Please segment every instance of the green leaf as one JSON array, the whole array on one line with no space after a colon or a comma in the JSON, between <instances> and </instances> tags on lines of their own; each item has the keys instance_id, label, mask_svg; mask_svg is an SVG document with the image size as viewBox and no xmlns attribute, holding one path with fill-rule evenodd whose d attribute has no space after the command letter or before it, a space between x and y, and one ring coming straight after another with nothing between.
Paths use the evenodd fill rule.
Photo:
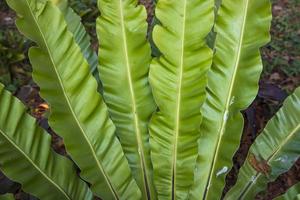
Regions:
<instances>
[{"instance_id":1,"label":"green leaf","mask_svg":"<svg viewBox=\"0 0 300 200\"><path fill-rule=\"evenodd\" d=\"M101 15L97 21L97 31L100 44L99 55L99 67L100 75L104 88L104 99L108 106L113 121L117 128L117 133L127 158L131 167L132 172L143 194L143 199L156 199L156 196L152 179L152 169L150 157L150 152L148 128L148 122L152 114L155 110L155 105L151 93L151 89L148 82L148 74L151 58L151 49L146 39L147 31L146 12L143 6L137 4L137 0L98 0Z\"/></svg>"},{"instance_id":2,"label":"green leaf","mask_svg":"<svg viewBox=\"0 0 300 200\"><path fill-rule=\"evenodd\" d=\"M212 51L205 45L205 37L209 32L213 24L213 11L214 4L213 0L204 1L192 0L185 0L181 1L175 0L159 0L156 7L156 17L160 21L160 25L155 26L153 32L153 40L162 54L159 58L153 59L150 68L150 73L149 77L153 92L154 98L160 110L154 114L149 126L150 133L151 156L154 169L154 181L157 191L159 199L186 199L188 195L188 191L193 182L193 172L197 156L197 142L201 120L200 108L205 98L206 75L212 60Z\"/></svg>"},{"instance_id":3,"label":"green leaf","mask_svg":"<svg viewBox=\"0 0 300 200\"><path fill-rule=\"evenodd\" d=\"M81 170L81 176L92 185L91 188L94 193L104 199L139 199L141 194L135 182L132 177L127 161L123 153L122 148L118 140L115 136L115 128L112 122L109 118L107 109L101 97L97 92L97 84L95 80L91 75L88 63L84 58L79 47L76 43L71 32L68 31L66 23L62 14L59 9L50 2L31 0L8 0L11 7L16 10L19 16L17 23L18 28L28 37L35 41L39 46L30 49L29 55L33 68L33 77L35 81L41 88L41 95L51 106L51 114L49 119L49 123L52 128L63 137L68 152Z\"/></svg>"},{"instance_id":4,"label":"green leaf","mask_svg":"<svg viewBox=\"0 0 300 200\"><path fill-rule=\"evenodd\" d=\"M293 95L290 96L285 102L283 106L277 114L269 122L263 132L259 135L250 149L244 165L240 170L238 179L235 187L232 188L226 196L229 199L254 199L255 195L267 187L267 183L276 179L281 174L287 171L299 157L300 153L299 145L300 147L300 88L298 88Z\"/></svg>"},{"instance_id":5,"label":"green leaf","mask_svg":"<svg viewBox=\"0 0 300 200\"><path fill-rule=\"evenodd\" d=\"M64 15L65 20L67 24L68 30L72 33L74 38L76 42L79 46L82 52L84 57L88 62L92 73L96 79L98 83L100 88L101 88L101 82L99 77L99 73L97 69L98 65L98 57L96 53L92 48L90 43L91 39L89 35L87 33L85 29L85 28L81 22L81 17L76 14L72 8L68 6L68 0L51 0L53 3L59 7L61 11Z\"/></svg>"},{"instance_id":6,"label":"green leaf","mask_svg":"<svg viewBox=\"0 0 300 200\"><path fill-rule=\"evenodd\" d=\"M269 33L271 17L271 8L269 0L241 0L237 1L227 0L223 0L218 12L218 16L215 26L215 30L217 34L215 46L215 54L213 60L213 65L209 73L207 95L207 100L202 109L203 121L201 127L202 136L199 141L199 155L195 171L196 175L196 180L191 195L194 200L200 197L204 199L216 199L220 198L225 182L225 176L232 166L232 158L239 145L243 127L243 117L240 111L248 107L255 97L258 89L258 82L262 68L262 64L259 49L269 41L270 37Z\"/></svg>"},{"instance_id":7,"label":"green leaf","mask_svg":"<svg viewBox=\"0 0 300 200\"><path fill-rule=\"evenodd\" d=\"M277 200L300 200L300 183L297 184L288 189L283 195L279 196L276 198L274 199Z\"/></svg>"},{"instance_id":8,"label":"green leaf","mask_svg":"<svg viewBox=\"0 0 300 200\"><path fill-rule=\"evenodd\" d=\"M38 126L35 119L25 112L26 110L22 103L14 97L8 92L5 91L3 85L0 84L0 168L7 176L23 185L24 191L31 193L41 199L64 199L68 200L75 199L92 199L93 196L87 185L76 175L76 171L71 161L55 153L50 149L51 139L50 135Z\"/></svg>"}]
</instances>

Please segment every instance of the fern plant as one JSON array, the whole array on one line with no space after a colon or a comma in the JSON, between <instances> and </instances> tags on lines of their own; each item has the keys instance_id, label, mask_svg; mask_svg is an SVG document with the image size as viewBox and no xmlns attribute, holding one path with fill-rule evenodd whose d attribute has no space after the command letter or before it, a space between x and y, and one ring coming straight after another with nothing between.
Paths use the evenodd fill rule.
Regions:
<instances>
[{"instance_id":1,"label":"fern plant","mask_svg":"<svg viewBox=\"0 0 300 200\"><path fill-rule=\"evenodd\" d=\"M244 122L241 111L249 106L255 97L258 89L258 80L263 67L258 49L268 42L271 17L270 0L215 1L211 0L157 0L155 12L156 22L151 37L153 41L147 42L146 10L135 0L97 0L101 15L97 20L97 31L99 42L98 57L91 47L89 37L75 12L68 5L67 0L7 0L8 5L18 14L16 25L21 32L37 44L28 51L33 70L33 79L41 87L40 94L50 105L49 125L63 138L68 153L72 161L53 152L50 148L50 138L36 123L19 101L0 86L0 168L7 176L23 185L23 189L41 199L92 199L93 195L105 199L221 199L226 175L232 166L232 158L239 145ZM237 184L225 195L224 199L253 199L256 193L263 190L268 183L290 168L299 156L300 128L300 88L286 101L282 108L251 147L246 163L241 169ZM151 56L151 49L160 51L158 56ZM75 164L80 170L80 176L76 175ZM212 50L205 42L209 41Z\"/></svg>"}]
</instances>

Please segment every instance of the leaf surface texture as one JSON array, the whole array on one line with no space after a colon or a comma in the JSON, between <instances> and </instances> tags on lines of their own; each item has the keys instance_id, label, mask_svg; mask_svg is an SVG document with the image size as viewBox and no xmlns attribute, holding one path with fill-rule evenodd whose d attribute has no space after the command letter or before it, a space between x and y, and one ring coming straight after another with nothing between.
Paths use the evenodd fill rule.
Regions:
<instances>
[{"instance_id":1,"label":"leaf surface texture","mask_svg":"<svg viewBox=\"0 0 300 200\"><path fill-rule=\"evenodd\" d=\"M92 73L95 77L101 88L101 85L100 80L97 68L98 64L98 57L96 53L92 48L90 40L91 40L90 36L88 34L85 29L84 25L81 22L81 17L75 13L75 12L72 8L68 6L68 0L51 0L53 3L59 7L64 16L64 18L67 24L68 30L72 33L76 43L77 43L81 50L85 59L86 59L89 64Z\"/></svg>"},{"instance_id":2,"label":"leaf surface texture","mask_svg":"<svg viewBox=\"0 0 300 200\"><path fill-rule=\"evenodd\" d=\"M200 108L205 98L206 75L212 60L212 51L205 45L205 37L209 32L213 24L213 10L214 2L211 0L184 0L180 1L176 0L159 0L156 6L156 16L160 23L154 27L153 34L153 41L160 51L162 55L158 58L153 58L150 68L149 80L152 87L154 98L159 110L153 116L149 125L150 135L151 156L154 170L154 181L157 191L159 199L186 199L188 195L188 191L192 184L194 176L193 172L197 155L197 142L201 120Z\"/></svg>"},{"instance_id":3,"label":"leaf surface texture","mask_svg":"<svg viewBox=\"0 0 300 200\"><path fill-rule=\"evenodd\" d=\"M132 178L129 166L123 153L121 145L115 136L115 128L112 122L109 118L107 108L101 97L97 92L97 83L90 73L89 65L83 55L72 34L68 29L63 15L59 9L50 2L33 0L8 0L11 7L16 10L20 17L17 21L18 28L28 37L35 41L39 47L30 48L29 55L33 68L33 77L35 81L41 88L41 96L51 105L51 114L49 119L49 123L52 128L63 137L68 152L81 170L81 176L92 185L91 187L94 193L98 196L105 199L140 199L140 192L135 182Z\"/></svg>"},{"instance_id":4,"label":"leaf surface texture","mask_svg":"<svg viewBox=\"0 0 300 200\"><path fill-rule=\"evenodd\" d=\"M201 137L199 141L199 155L195 171L196 175L196 181L191 193L192 199L199 199L200 196L204 199L217 199L221 196L222 190L225 184L225 176L232 166L232 158L239 145L243 127L243 117L240 110L246 109L254 99L258 90L258 82L262 68L262 64L259 49L269 41L269 33L271 17L271 8L269 0L243 0L237 1L223 0L218 11L215 27L216 37L213 64L208 76L207 100L202 108L203 120L201 127Z\"/></svg>"},{"instance_id":5,"label":"leaf surface texture","mask_svg":"<svg viewBox=\"0 0 300 200\"><path fill-rule=\"evenodd\" d=\"M108 106L113 121L117 128L117 133L134 176L143 194L143 199L155 199L154 185L152 181L152 169L150 157L150 152L148 128L148 122L152 114L155 110L155 105L151 93L151 89L148 82L148 74L151 58L151 49L146 39L147 31L147 23L146 21L147 15L144 7L135 0L99 0L99 7L101 15L97 21L97 31L100 45L99 52L99 67L100 75L104 88L104 99Z\"/></svg>"},{"instance_id":6,"label":"leaf surface texture","mask_svg":"<svg viewBox=\"0 0 300 200\"><path fill-rule=\"evenodd\" d=\"M4 89L3 85L0 83L0 159L0 168L7 176L23 185L23 190L32 194L41 199L49 200L54 199L68 200L75 199L81 200L82 199L91 200L93 196L87 185L76 175L76 171L71 161L55 153L50 149L51 139L50 135L37 125L36 120L27 113L25 108L21 102Z\"/></svg>"}]
</instances>

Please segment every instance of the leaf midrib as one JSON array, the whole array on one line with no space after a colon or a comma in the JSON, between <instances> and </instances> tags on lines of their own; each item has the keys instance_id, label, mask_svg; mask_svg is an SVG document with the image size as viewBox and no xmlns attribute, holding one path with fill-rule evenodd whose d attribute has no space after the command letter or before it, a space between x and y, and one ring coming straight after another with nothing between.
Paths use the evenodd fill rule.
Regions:
<instances>
[{"instance_id":1,"label":"leaf midrib","mask_svg":"<svg viewBox=\"0 0 300 200\"><path fill-rule=\"evenodd\" d=\"M140 129L138 117L136 104L135 97L135 92L133 87L133 83L131 73L130 64L127 45L128 45L126 32L125 28L123 7L122 0L119 0L119 7L121 20L121 26L123 41L124 50L125 58L125 63L128 80L129 87L130 91L130 95L132 104L132 113L134 116L134 124L136 135L136 139L138 146L138 153L140 157L140 168L142 169L143 187L145 194L149 195L150 200L151 198L151 194L150 189L146 187L149 186L147 173L145 161L144 151L144 147L142 142L142 138Z\"/></svg>"},{"instance_id":2,"label":"leaf midrib","mask_svg":"<svg viewBox=\"0 0 300 200\"><path fill-rule=\"evenodd\" d=\"M177 181L176 175L177 165L176 167L177 161L177 152L178 138L180 126L180 119L181 99L182 85L184 61L185 46L186 16L187 4L187 0L184 0L183 20L181 47L181 53L179 71L178 85L178 89L176 103L176 108L175 127L175 132L173 144L173 150L172 169L172 199L176 200L176 179Z\"/></svg>"},{"instance_id":3,"label":"leaf midrib","mask_svg":"<svg viewBox=\"0 0 300 200\"><path fill-rule=\"evenodd\" d=\"M3 137L15 148L22 154L35 169L49 182L63 194L68 200L72 200L72 198L57 184L45 173L41 170L29 156L20 148L18 146L15 142L8 137L2 129L0 129L0 132Z\"/></svg>"},{"instance_id":4,"label":"leaf midrib","mask_svg":"<svg viewBox=\"0 0 300 200\"><path fill-rule=\"evenodd\" d=\"M296 134L300 129L300 122L291 132L284 140L275 150L267 160L268 165L276 156L287 143L293 138L294 134ZM256 181L262 174L262 173L257 172L253 181L250 181L243 191L241 192L239 197L237 198L239 199L243 198L252 187Z\"/></svg>"},{"instance_id":5,"label":"leaf midrib","mask_svg":"<svg viewBox=\"0 0 300 200\"><path fill-rule=\"evenodd\" d=\"M116 192L112 186L112 185L107 176L101 164L97 158L97 156L93 148L84 131L72 108L71 103L67 95L65 90L64 85L60 76L56 68L56 65L52 57L52 55L49 47L47 43L44 35L41 29L33 12L32 11L29 3L28 0L25 0L26 3L30 11L30 13L40 33L46 48L54 70L57 76L59 84L61 87L63 94L68 105L68 107L80 131L84 137L86 141L89 146L93 156L99 169L104 176L105 178L105 180L111 191L111 192L115 198L115 199L119 199ZM46 4L50 2L46 2L45 4Z\"/></svg>"},{"instance_id":6,"label":"leaf midrib","mask_svg":"<svg viewBox=\"0 0 300 200\"><path fill-rule=\"evenodd\" d=\"M236 79L238 68L239 63L241 54L244 36L245 26L247 18L248 10L249 0L246 0L246 4L245 4L243 21L242 26L242 30L241 30L237 54L235 61L234 67L234 71L232 77L228 93L229 94L227 97L224 111L222 119L221 127L217 133L221 133L218 136L217 143L215 147L214 156L211 165L212 166L210 169L208 181L206 185L204 196L204 200L208 199L207 198L207 194L210 187L209 187L212 181L212 173L214 172L215 168L215 164L219 153L219 149L222 141L222 139L225 129L227 123L227 119L229 114L229 109L233 91L233 89Z\"/></svg>"}]
</instances>

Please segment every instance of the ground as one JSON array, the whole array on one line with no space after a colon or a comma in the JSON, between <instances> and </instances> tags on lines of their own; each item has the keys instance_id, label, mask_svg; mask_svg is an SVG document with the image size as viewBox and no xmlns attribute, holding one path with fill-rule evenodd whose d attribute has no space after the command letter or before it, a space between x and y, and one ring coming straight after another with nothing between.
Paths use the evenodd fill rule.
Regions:
<instances>
[{"instance_id":1,"label":"ground","mask_svg":"<svg viewBox=\"0 0 300 200\"><path fill-rule=\"evenodd\" d=\"M261 76L260 83L260 90L255 100L248 109L243 112L246 120L242 141L239 149L233 158L234 164L233 168L226 178L226 185L224 193L234 184L238 170L244 160L250 146L267 122L280 107L283 101L294 89L300 85L300 0L272 0L273 8L273 18L271 31L272 41L265 47L261 49L264 66L264 70ZM38 95L38 87L32 82L31 75L31 67L27 57L27 50L32 44L29 40L25 39L17 30L14 25L15 15L6 5L5 1L0 1L0 82L4 83L6 87L24 102L30 108L29 112L37 118L39 122L53 137L53 141L52 146L58 153L65 154L63 143L59 137L51 131L44 116L44 113L48 107ZM92 38L93 47L96 51L98 47L95 31L95 18L100 14L96 8L96 0L70 0L71 5L82 18L85 25ZM267 190L257 195L256 199L271 199L283 192L297 181L300 181L300 159L287 173L282 175L275 181L269 184ZM21 191L20 185L8 180L1 172L0 175L0 193L11 192L16 194L16 199L34 199ZM146 6L149 14L148 21L150 23L153 15L153 6L149 4L149 0L141 0Z\"/></svg>"}]
</instances>

